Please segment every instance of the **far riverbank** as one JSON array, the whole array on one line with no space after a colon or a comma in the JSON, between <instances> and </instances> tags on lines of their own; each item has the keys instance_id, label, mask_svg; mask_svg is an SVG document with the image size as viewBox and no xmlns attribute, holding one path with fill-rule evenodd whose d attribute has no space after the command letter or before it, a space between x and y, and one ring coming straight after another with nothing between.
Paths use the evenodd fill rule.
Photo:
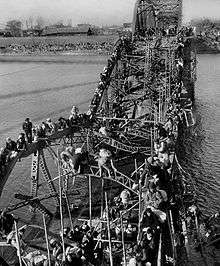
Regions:
<instances>
[{"instance_id":1,"label":"far riverbank","mask_svg":"<svg viewBox=\"0 0 220 266\"><path fill-rule=\"evenodd\" d=\"M220 53L220 43L209 38L205 37L198 37L200 36L196 37L196 45L197 53L200 54L216 54Z\"/></svg>"},{"instance_id":2,"label":"far riverbank","mask_svg":"<svg viewBox=\"0 0 220 266\"><path fill-rule=\"evenodd\" d=\"M82 36L57 36L51 37L28 37L6 38L0 38L0 54L8 56L9 55L39 56L44 55L48 56L55 55L68 55L75 54L73 55L81 54L85 55L96 54L110 54L118 37L117 35L113 35L105 36L107 35L99 36Z\"/></svg>"}]
</instances>

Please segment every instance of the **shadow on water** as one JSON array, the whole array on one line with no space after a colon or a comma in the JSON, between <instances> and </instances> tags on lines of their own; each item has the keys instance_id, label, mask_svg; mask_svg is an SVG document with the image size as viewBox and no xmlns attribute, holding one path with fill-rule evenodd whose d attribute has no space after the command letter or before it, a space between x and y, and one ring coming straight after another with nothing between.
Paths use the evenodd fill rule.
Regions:
<instances>
[{"instance_id":1,"label":"shadow on water","mask_svg":"<svg viewBox=\"0 0 220 266\"><path fill-rule=\"evenodd\" d=\"M14 92L12 93L0 95L1 99L0 100L24 96L29 95L34 95L43 93L48 92L54 92L61 91L67 89L71 89L75 87L82 87L84 86L97 84L97 81L92 81L88 82L84 82L67 85L54 87L44 88L45 89L40 88L35 90L29 91Z\"/></svg>"}]
</instances>

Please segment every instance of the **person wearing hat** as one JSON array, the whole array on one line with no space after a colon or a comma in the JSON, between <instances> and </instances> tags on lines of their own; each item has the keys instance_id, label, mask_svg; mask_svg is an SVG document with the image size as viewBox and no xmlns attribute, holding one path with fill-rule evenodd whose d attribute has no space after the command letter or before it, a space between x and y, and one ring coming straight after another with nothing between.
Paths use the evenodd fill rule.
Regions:
<instances>
[{"instance_id":1,"label":"person wearing hat","mask_svg":"<svg viewBox=\"0 0 220 266\"><path fill-rule=\"evenodd\" d=\"M32 143L32 128L33 126L29 118L26 118L24 123L23 123L22 127L25 133L27 140L28 143Z\"/></svg>"}]
</instances>

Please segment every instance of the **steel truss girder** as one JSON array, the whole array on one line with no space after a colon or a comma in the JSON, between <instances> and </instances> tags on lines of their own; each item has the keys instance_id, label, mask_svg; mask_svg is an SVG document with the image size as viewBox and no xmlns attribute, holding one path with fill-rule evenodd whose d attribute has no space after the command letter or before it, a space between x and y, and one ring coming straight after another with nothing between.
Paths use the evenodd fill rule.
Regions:
<instances>
[{"instance_id":1,"label":"steel truss girder","mask_svg":"<svg viewBox=\"0 0 220 266\"><path fill-rule=\"evenodd\" d=\"M101 169L95 166L90 166L91 174L86 175L88 176L100 179L100 177L104 178L105 180L109 180L116 183L121 185L135 194L138 195L139 193L138 191L134 191L133 186L135 183L135 181L126 175L117 170L113 164L113 162L111 162L112 170L113 168L114 175L103 175Z\"/></svg>"},{"instance_id":2,"label":"steel truss girder","mask_svg":"<svg viewBox=\"0 0 220 266\"><path fill-rule=\"evenodd\" d=\"M53 182L48 168L46 162L43 150L41 150L40 153L40 165L43 176L45 180L46 182L47 180L47 185L49 189L49 195L56 194L57 192L56 190ZM59 205L59 199L57 195L55 198L54 196L54 201L55 201L57 208Z\"/></svg>"},{"instance_id":3,"label":"steel truss girder","mask_svg":"<svg viewBox=\"0 0 220 266\"><path fill-rule=\"evenodd\" d=\"M97 136L102 138L99 144L104 143L118 150L122 150L126 152L134 153L138 153L149 154L150 150L150 148L146 147L140 147L130 146L116 140L111 138L105 137L101 137L100 134L96 133Z\"/></svg>"},{"instance_id":4,"label":"steel truss girder","mask_svg":"<svg viewBox=\"0 0 220 266\"><path fill-rule=\"evenodd\" d=\"M42 173L43 177L44 178L49 189L49 195L55 195L57 196L53 198L57 207L59 206L59 199L51 176L46 162L43 149L42 149L32 154L31 178L31 197L36 199L39 187L39 169L41 168ZM74 144L78 146L79 143L81 146L86 143L87 139L86 138L86 132L79 131L73 138L72 136L67 138L65 137L61 138L59 144L54 144L56 145L60 145L62 140L64 140L68 139L70 141L64 141L65 146L68 145L72 145ZM49 215L50 211L45 208L42 204L41 204L40 208L37 204L38 203L34 201L29 205L31 206L30 210L35 213L35 209L37 209L43 213ZM56 164L58 159L56 154L49 143L48 142L47 149L52 157ZM67 191L68 187L68 177L66 174L64 179L65 187L65 191Z\"/></svg>"},{"instance_id":5,"label":"steel truss girder","mask_svg":"<svg viewBox=\"0 0 220 266\"><path fill-rule=\"evenodd\" d=\"M46 216L50 218L52 218L53 215L52 214L42 203L41 205L40 198L39 200L36 196L33 200L33 197L20 194L16 194L15 197L16 198L22 200L23 200L27 203L20 203L21 206L23 204L22 208L23 207L27 205L31 205L30 206L33 210L37 210ZM18 207L22 207L20 206L18 205Z\"/></svg>"}]
</instances>

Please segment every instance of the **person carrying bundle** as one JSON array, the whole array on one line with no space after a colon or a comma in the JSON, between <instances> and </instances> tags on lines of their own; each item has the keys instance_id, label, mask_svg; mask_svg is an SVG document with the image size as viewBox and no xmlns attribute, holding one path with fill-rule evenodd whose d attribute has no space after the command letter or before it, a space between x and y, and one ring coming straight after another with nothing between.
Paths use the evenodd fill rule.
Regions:
<instances>
[{"instance_id":1,"label":"person carrying bundle","mask_svg":"<svg viewBox=\"0 0 220 266\"><path fill-rule=\"evenodd\" d=\"M101 148L98 155L97 160L100 172L100 176L101 174L102 176L103 170L106 170L110 178L111 175L111 172L110 159L112 155L110 151L106 149L102 148Z\"/></svg>"},{"instance_id":2,"label":"person carrying bundle","mask_svg":"<svg viewBox=\"0 0 220 266\"><path fill-rule=\"evenodd\" d=\"M64 168L69 168L74 174L78 173L82 174L84 171L85 165L86 165L88 161L88 157L86 152L82 152L82 150L81 148L77 148L76 147L75 152L73 147L69 146L60 154L61 159L63 163Z\"/></svg>"}]
</instances>

